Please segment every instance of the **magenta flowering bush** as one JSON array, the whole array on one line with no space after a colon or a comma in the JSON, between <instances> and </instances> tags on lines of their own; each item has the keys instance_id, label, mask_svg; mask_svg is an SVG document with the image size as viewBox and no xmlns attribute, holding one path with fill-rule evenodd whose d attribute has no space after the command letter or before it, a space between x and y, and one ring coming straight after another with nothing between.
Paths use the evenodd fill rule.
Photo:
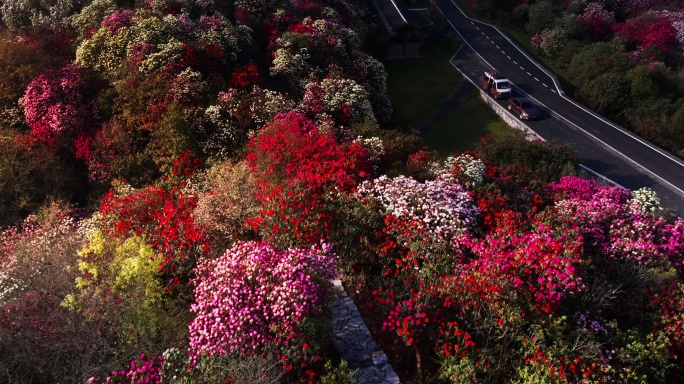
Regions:
<instances>
[{"instance_id":1,"label":"magenta flowering bush","mask_svg":"<svg viewBox=\"0 0 684 384\"><path fill-rule=\"evenodd\" d=\"M588 200L597 192L601 189L601 186L594 180L571 176L564 176L566 177L561 177L559 181L550 184L548 188L549 188L556 201L568 199Z\"/></svg>"},{"instance_id":2,"label":"magenta flowering bush","mask_svg":"<svg viewBox=\"0 0 684 384\"><path fill-rule=\"evenodd\" d=\"M98 115L94 96L97 90L96 85L87 75L86 70L74 64L68 64L67 66L57 69L48 69L31 82L26 89L23 99L24 112L27 124L31 127L32 134L41 141L51 142L60 137L70 138L90 134L97 125Z\"/></svg>"},{"instance_id":3,"label":"magenta flowering bush","mask_svg":"<svg viewBox=\"0 0 684 384\"><path fill-rule=\"evenodd\" d=\"M195 300L190 309L197 315L189 327L191 352L197 356L204 355L213 356L257 350L271 343L286 345L293 343L302 336L298 325L309 316L314 316L321 313L327 291L328 280L336 276L336 260L329 247L325 245L309 250L291 249L281 251L263 243L255 242L237 242L224 255L214 260L204 259L196 268L197 277L195 281Z\"/></svg>"},{"instance_id":4,"label":"magenta flowering bush","mask_svg":"<svg viewBox=\"0 0 684 384\"><path fill-rule=\"evenodd\" d=\"M635 260L645 266L656 266L668 261L681 272L684 252L684 235L682 231L683 225L680 220L671 223L661 216L649 214L641 208L641 203L637 203L631 192L617 187L601 186L594 181L589 181L574 177L564 177L557 183L552 183L549 188L557 196L564 196L561 200L556 202L556 208L559 214L569 219L586 233L589 244L615 260L626 259Z\"/></svg>"},{"instance_id":5,"label":"magenta flowering bush","mask_svg":"<svg viewBox=\"0 0 684 384\"><path fill-rule=\"evenodd\" d=\"M101 26L111 31L114 35L118 34L119 30L122 28L126 28L130 27L133 23L133 19L135 16L135 12L131 10L122 10L111 14L104 17Z\"/></svg>"},{"instance_id":6,"label":"magenta flowering bush","mask_svg":"<svg viewBox=\"0 0 684 384\"><path fill-rule=\"evenodd\" d=\"M95 377L90 377L87 382L100 384L111 383L125 383L148 384L158 384L162 383L162 378L161 371L163 367L164 360L162 356L148 356L143 353L136 359L131 361L127 370L124 369L120 370L112 371L109 375L102 379Z\"/></svg>"}]
</instances>

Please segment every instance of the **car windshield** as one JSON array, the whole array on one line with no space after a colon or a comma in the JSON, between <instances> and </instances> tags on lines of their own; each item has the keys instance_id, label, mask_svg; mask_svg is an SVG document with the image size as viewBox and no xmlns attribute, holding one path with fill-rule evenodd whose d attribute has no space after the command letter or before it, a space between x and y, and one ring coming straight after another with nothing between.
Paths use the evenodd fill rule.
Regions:
<instances>
[{"instance_id":1,"label":"car windshield","mask_svg":"<svg viewBox=\"0 0 684 384\"><path fill-rule=\"evenodd\" d=\"M532 109L533 107L534 106L530 103L528 102L524 102L522 103L521 104L521 108L524 109Z\"/></svg>"},{"instance_id":2,"label":"car windshield","mask_svg":"<svg viewBox=\"0 0 684 384\"><path fill-rule=\"evenodd\" d=\"M498 90L499 89L505 89L510 88L509 83L504 81L505 82L498 82L496 86Z\"/></svg>"}]
</instances>

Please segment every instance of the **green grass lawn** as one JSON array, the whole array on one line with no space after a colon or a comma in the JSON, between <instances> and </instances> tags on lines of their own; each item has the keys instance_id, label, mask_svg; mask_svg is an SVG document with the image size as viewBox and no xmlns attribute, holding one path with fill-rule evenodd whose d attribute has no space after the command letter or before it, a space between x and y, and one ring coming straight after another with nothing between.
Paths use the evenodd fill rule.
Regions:
<instances>
[{"instance_id":1,"label":"green grass lawn","mask_svg":"<svg viewBox=\"0 0 684 384\"><path fill-rule=\"evenodd\" d=\"M426 143L429 148L445 154L451 154L469 149L482 137L488 134L496 136L502 136L512 134L513 130L490 109L480 98L479 90L474 89L462 98L457 108L450 113L448 117L433 127L426 137Z\"/></svg>"},{"instance_id":2,"label":"green grass lawn","mask_svg":"<svg viewBox=\"0 0 684 384\"><path fill-rule=\"evenodd\" d=\"M436 112L443 101L448 99L450 95L458 90L463 80L459 73L449 64L449 60L455 51L449 44L440 44L440 46L425 47L423 51L423 57L408 59L393 59L385 61L385 67L388 74L387 85L388 93L392 102L394 112L389 125L403 129L409 127L414 128L426 121Z\"/></svg>"},{"instance_id":3,"label":"green grass lawn","mask_svg":"<svg viewBox=\"0 0 684 384\"><path fill-rule=\"evenodd\" d=\"M443 103L459 91L464 80L458 71L448 62L458 48L451 41L438 44L425 46L423 50L423 57L412 59L396 59L384 61L385 67L388 74L387 85L394 112L389 126L403 129L410 128L417 129L421 124L430 120L440 109ZM441 120L436 123L425 137L427 147L448 154L468 149L486 134L502 135L511 130L480 98L477 89L465 95L455 108Z\"/></svg>"}]
</instances>

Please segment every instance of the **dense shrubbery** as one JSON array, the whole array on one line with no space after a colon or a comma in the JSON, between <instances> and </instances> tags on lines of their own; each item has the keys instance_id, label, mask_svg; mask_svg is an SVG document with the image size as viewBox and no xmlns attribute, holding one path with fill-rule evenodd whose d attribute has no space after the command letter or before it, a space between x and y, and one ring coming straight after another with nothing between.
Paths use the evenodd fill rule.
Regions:
<instances>
[{"instance_id":1,"label":"dense shrubbery","mask_svg":"<svg viewBox=\"0 0 684 384\"><path fill-rule=\"evenodd\" d=\"M577 178L575 152L561 145L525 141L522 137L484 138L473 152L442 158L423 149L420 138L384 126L391 113L382 64L362 50L369 32L362 2L347 0L294 1L104 0L65 2L43 0L2 3L0 11L5 27L0 43L0 61L8 76L0 80L0 241L0 381L24 383L86 382L205 383L353 383L352 373L330 347L329 280L339 275L361 293L368 319L396 367L418 368L410 379L425 382L664 382L681 376L684 228L649 190L625 191ZM606 86L624 69L629 72L616 89L647 96L652 88L665 89L668 67L616 55L637 49L673 57L673 30L644 13L636 24L616 26L637 10L615 1L620 10L573 2L563 20L572 32L550 29L564 9L552 3L524 7L541 18L529 24L545 53L562 53L569 38L597 39L597 31L614 30L623 40L598 42L577 55L589 63L612 51L614 63L572 69ZM78 210L50 200L61 197L83 204ZM528 15L507 1L513 15ZM592 100L592 89L581 89L582 96ZM670 119L684 121L681 110ZM619 106L597 103L607 110Z\"/></svg>"}]
</instances>

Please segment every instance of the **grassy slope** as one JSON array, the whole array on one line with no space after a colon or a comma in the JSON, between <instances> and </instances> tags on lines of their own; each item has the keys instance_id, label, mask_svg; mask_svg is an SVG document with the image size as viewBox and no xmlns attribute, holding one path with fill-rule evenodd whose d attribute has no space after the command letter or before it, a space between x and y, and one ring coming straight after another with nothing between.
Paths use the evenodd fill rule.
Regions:
<instances>
[{"instance_id":1,"label":"grassy slope","mask_svg":"<svg viewBox=\"0 0 684 384\"><path fill-rule=\"evenodd\" d=\"M390 126L416 129L423 123L430 120L440 109L441 105L459 91L464 80L459 73L449 63L450 58L456 50L451 41L424 46L422 58L396 60L386 60L385 65L388 75L388 91L394 110ZM486 134L502 135L510 132L510 128L480 99L478 91L474 89L462 98L455 108L443 119L437 122L425 138L429 148L448 154L468 149Z\"/></svg>"}]
</instances>

